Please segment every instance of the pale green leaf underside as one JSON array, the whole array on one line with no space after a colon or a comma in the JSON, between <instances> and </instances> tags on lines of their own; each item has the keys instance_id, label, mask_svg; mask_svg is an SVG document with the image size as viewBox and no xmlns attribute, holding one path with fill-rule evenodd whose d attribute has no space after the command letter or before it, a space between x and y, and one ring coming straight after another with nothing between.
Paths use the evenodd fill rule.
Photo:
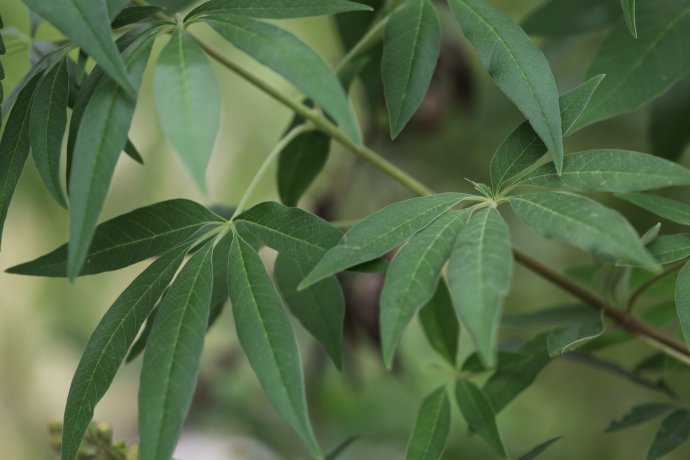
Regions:
<instances>
[{"instance_id":1,"label":"pale green leaf underside","mask_svg":"<svg viewBox=\"0 0 690 460\"><path fill-rule=\"evenodd\" d=\"M319 449L309 421L305 391L299 352L293 331L278 294L264 267L260 258L251 246L236 234L232 244L228 260L229 289L238 337L248 359L260 381L266 395L275 409L287 423L299 436L314 455L319 455Z\"/></svg>"},{"instance_id":2,"label":"pale green leaf underside","mask_svg":"<svg viewBox=\"0 0 690 460\"><path fill-rule=\"evenodd\" d=\"M545 237L560 240L582 249L595 255L606 256L615 260L626 258L648 267L657 268L656 262L643 246L636 232L622 215L588 198L563 192L546 192L517 195L510 198L511 206L524 222L534 228Z\"/></svg>"},{"instance_id":3,"label":"pale green leaf underside","mask_svg":"<svg viewBox=\"0 0 690 460\"><path fill-rule=\"evenodd\" d=\"M285 1L267 0L211 0L200 5L187 15L186 19L208 14L218 15L223 14L261 18L281 19L328 15L354 11L372 11L371 7L363 4L344 0L289 0Z\"/></svg>"},{"instance_id":4,"label":"pale green leaf underside","mask_svg":"<svg viewBox=\"0 0 690 460\"><path fill-rule=\"evenodd\" d=\"M569 320L567 325L558 329L551 331L547 339L547 345L550 357L552 357L564 354L603 334L604 328L602 312L586 306L580 306L576 315Z\"/></svg>"},{"instance_id":5,"label":"pale green leaf underside","mask_svg":"<svg viewBox=\"0 0 690 460\"><path fill-rule=\"evenodd\" d=\"M650 252L660 264L666 264L681 260L690 257L690 234L686 233L681 234L667 235L662 235L650 243L647 248Z\"/></svg>"},{"instance_id":6,"label":"pale green leaf underside","mask_svg":"<svg viewBox=\"0 0 690 460\"><path fill-rule=\"evenodd\" d=\"M374 259L383 255L404 242L418 231L425 227L449 209L470 195L459 193L443 193L426 197L414 198L390 205L376 212L359 222L343 235L339 243L328 251L300 285L301 290L327 277L354 266Z\"/></svg>"},{"instance_id":7,"label":"pale green leaf underside","mask_svg":"<svg viewBox=\"0 0 690 460\"><path fill-rule=\"evenodd\" d=\"M391 137L395 138L399 134L418 108L425 95L435 69L440 49L440 24L434 8L429 0L413 0L406 3L389 17L383 40L383 52L381 64L382 79L386 104L388 109Z\"/></svg>"},{"instance_id":8,"label":"pale green leaf underside","mask_svg":"<svg viewBox=\"0 0 690 460\"><path fill-rule=\"evenodd\" d=\"M551 188L558 188L581 191L632 192L681 185L690 185L690 170L670 161L652 155L632 151L613 149L602 149L574 153L564 156L562 173L558 175L552 162L544 164L520 180L518 184Z\"/></svg>"},{"instance_id":9,"label":"pale green leaf underside","mask_svg":"<svg viewBox=\"0 0 690 460\"><path fill-rule=\"evenodd\" d=\"M495 414L490 402L485 393L473 383L467 380L461 379L457 381L455 391L456 400L461 412L467 423L481 438L488 443L501 458L507 458L507 454L496 423Z\"/></svg>"},{"instance_id":10,"label":"pale green leaf underside","mask_svg":"<svg viewBox=\"0 0 690 460\"><path fill-rule=\"evenodd\" d=\"M442 269L448 258L458 233L467 219L468 213L464 211L451 211L441 216L414 236L410 240L396 255L388 268L380 299L381 346L385 364L390 367L398 343L405 329L417 311L431 299L436 291Z\"/></svg>"},{"instance_id":11,"label":"pale green leaf underside","mask_svg":"<svg viewBox=\"0 0 690 460\"><path fill-rule=\"evenodd\" d=\"M450 404L445 387L440 387L424 399L418 412L415 427L408 444L405 459L410 460L439 460L443 453L450 429Z\"/></svg>"},{"instance_id":12,"label":"pale green leaf underside","mask_svg":"<svg viewBox=\"0 0 690 460\"><path fill-rule=\"evenodd\" d=\"M182 247L169 252L154 262L125 289L98 324L85 348L71 384L65 410L61 452L62 460L75 460L82 438L92 418L95 406L107 391L119 367L126 356L144 321L150 314L159 298L172 279L183 260L188 248Z\"/></svg>"},{"instance_id":13,"label":"pale green leaf underside","mask_svg":"<svg viewBox=\"0 0 690 460\"><path fill-rule=\"evenodd\" d=\"M465 36L477 51L492 77L501 89L526 117L535 131L547 147L559 168L563 157L562 129L558 93L553 75L548 62L541 51L533 45L522 29L510 19L481 0L449 0L449 4Z\"/></svg>"},{"instance_id":14,"label":"pale green leaf underside","mask_svg":"<svg viewBox=\"0 0 690 460\"><path fill-rule=\"evenodd\" d=\"M617 196L652 213L671 221L683 225L690 226L690 206L684 203L665 197L656 195L639 193L622 194Z\"/></svg>"},{"instance_id":15,"label":"pale green leaf underside","mask_svg":"<svg viewBox=\"0 0 690 460\"><path fill-rule=\"evenodd\" d=\"M210 302L212 290L212 243L207 243L190 258L168 290L159 307L145 348L139 387L139 460L169 460L172 456L194 394L209 316Z\"/></svg>"},{"instance_id":16,"label":"pale green leaf underside","mask_svg":"<svg viewBox=\"0 0 690 460\"><path fill-rule=\"evenodd\" d=\"M637 38L636 19L635 6L636 0L620 0L621 6L623 10L625 20L627 25L630 32L633 37Z\"/></svg>"},{"instance_id":17,"label":"pale green leaf underside","mask_svg":"<svg viewBox=\"0 0 690 460\"><path fill-rule=\"evenodd\" d=\"M503 300L509 289L512 269L512 253L508 226L495 208L488 208L474 214L458 235L451 252L448 273L448 280L453 303L464 327L469 333L483 363L489 368L495 366L497 333L503 306Z\"/></svg>"},{"instance_id":18,"label":"pale green leaf underside","mask_svg":"<svg viewBox=\"0 0 690 460\"><path fill-rule=\"evenodd\" d=\"M178 27L156 61L154 81L154 93L158 115L163 131L176 151L188 171L202 190L206 190L205 175L220 124L221 96L210 62L203 51L182 27Z\"/></svg>"}]
</instances>

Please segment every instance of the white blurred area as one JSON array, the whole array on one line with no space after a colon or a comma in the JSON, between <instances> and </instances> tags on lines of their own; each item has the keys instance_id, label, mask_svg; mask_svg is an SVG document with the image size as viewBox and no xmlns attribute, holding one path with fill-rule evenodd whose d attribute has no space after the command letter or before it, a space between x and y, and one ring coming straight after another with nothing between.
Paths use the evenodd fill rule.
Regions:
<instances>
[{"instance_id":1,"label":"white blurred area","mask_svg":"<svg viewBox=\"0 0 690 460\"><path fill-rule=\"evenodd\" d=\"M258 441L247 437L235 436L230 436L222 438L207 435L200 433L184 433L181 437L174 455L174 460L284 460L284 457L279 456L267 447L262 444Z\"/></svg>"}]
</instances>

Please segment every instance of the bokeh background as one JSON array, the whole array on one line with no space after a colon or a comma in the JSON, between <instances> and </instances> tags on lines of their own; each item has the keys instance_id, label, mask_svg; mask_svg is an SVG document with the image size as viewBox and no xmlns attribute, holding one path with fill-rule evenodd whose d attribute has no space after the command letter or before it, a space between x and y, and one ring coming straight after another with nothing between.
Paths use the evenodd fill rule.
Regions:
<instances>
[{"instance_id":1,"label":"bokeh background","mask_svg":"<svg viewBox=\"0 0 690 460\"><path fill-rule=\"evenodd\" d=\"M46 428L49 418L61 416L73 371L89 335L110 304L143 267L138 265L120 271L69 281L0 274L0 459L53 460ZM312 419L325 452L351 436L359 436L341 459L402 459L420 399L438 385L452 381L453 374L443 367L415 324L405 334L394 373L384 370L378 355L374 307L380 279L375 276L352 281L357 328L348 333L345 371L339 374L295 321L303 355ZM448 14L441 14L444 41L441 63L428 97L407 130L394 143L389 140L382 104L367 110L361 85L355 85L353 100L361 115L369 144L437 190L471 190L465 178L488 182L488 164L494 150L523 118L491 81ZM153 105L152 68L148 67L130 136L146 159L143 167L122 156L102 218L109 218L145 204L176 197L190 198L206 204L235 204L264 158L278 140L291 116L290 112L227 70L214 66L223 94L222 123L208 175L209 195L199 193L162 136ZM554 359L533 385L503 411L498 419L507 447L515 456L554 436L564 435L542 458L561 459L642 459L659 423L655 422L614 434L602 434L608 423L637 403L661 400L658 395L613 375L566 359ZM270 407L238 345L229 308L208 334L197 393L176 457L181 460L268 459L307 458L295 436ZM327 213L331 219L357 219L393 201L409 197L409 193L390 179L335 145L325 172L302 202L303 207ZM66 240L67 215L44 191L33 165L29 162L11 206L0 255L0 270L45 253ZM648 107L635 112L591 127L567 139L566 150L571 152L600 146L648 151ZM112 424L117 438L136 441L138 360L122 368L113 386L96 410L96 419ZM591 33L542 44L562 92L582 82L589 60L606 33ZM573 300L517 265L506 309L511 312L528 311ZM591 262L588 256L537 236L506 211L516 243L560 270ZM311 44L328 62L336 63L343 52L332 18L316 18L279 23ZM466 426L456 410L446 459L491 459L494 455L480 439L468 435ZM194 28L230 56L275 85L297 94L287 83L219 40L213 33L196 24ZM0 13L14 40L29 32L29 14L19 0L2 0ZM28 50L18 46L1 59L7 75L2 84L6 95L29 67ZM602 355L623 364L634 363L654 352L641 343L608 348ZM532 0L499 0L491 2L518 20L539 3ZM655 219L609 199L606 203L624 210L641 231L656 223ZM273 175L268 176L252 201L277 199ZM689 397L688 377L676 369L669 377L676 391ZM56 31L42 23L38 38L56 37ZM681 459L690 457L689 447L667 458ZM472 351L465 337L460 343L464 356ZM160 38L155 51L159 52L165 40ZM273 255L265 252L268 266Z\"/></svg>"}]
</instances>

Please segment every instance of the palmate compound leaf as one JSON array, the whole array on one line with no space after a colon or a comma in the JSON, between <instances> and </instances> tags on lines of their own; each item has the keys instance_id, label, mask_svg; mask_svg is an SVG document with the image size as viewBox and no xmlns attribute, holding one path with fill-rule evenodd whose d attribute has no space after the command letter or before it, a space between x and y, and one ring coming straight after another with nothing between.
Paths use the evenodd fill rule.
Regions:
<instances>
[{"instance_id":1,"label":"palmate compound leaf","mask_svg":"<svg viewBox=\"0 0 690 460\"><path fill-rule=\"evenodd\" d=\"M373 11L370 6L345 0L292 0L288 1L262 0L211 0L198 6L187 15L186 20L198 17L205 14L243 16L258 18L282 19L329 15L353 11Z\"/></svg>"},{"instance_id":2,"label":"palmate compound leaf","mask_svg":"<svg viewBox=\"0 0 690 460\"><path fill-rule=\"evenodd\" d=\"M686 409L677 409L665 418L662 422L661 426L654 439L647 454L647 460L656 460L663 457L685 443L690 435L690 412Z\"/></svg>"},{"instance_id":3,"label":"palmate compound leaf","mask_svg":"<svg viewBox=\"0 0 690 460\"><path fill-rule=\"evenodd\" d=\"M202 19L223 37L239 49L282 76L324 109L355 142L361 143L361 135L357 120L353 113L346 94L335 73L315 51L291 33L270 24L245 17L220 15L210 15Z\"/></svg>"},{"instance_id":4,"label":"palmate compound leaf","mask_svg":"<svg viewBox=\"0 0 690 460\"><path fill-rule=\"evenodd\" d=\"M154 93L158 115L163 131L173 146L184 165L201 189L206 192L205 175L220 124L221 101L220 92L209 60L205 53L180 24L161 53L156 63L154 81Z\"/></svg>"},{"instance_id":5,"label":"palmate compound leaf","mask_svg":"<svg viewBox=\"0 0 690 460\"><path fill-rule=\"evenodd\" d=\"M136 278L117 299L99 323L86 346L72 381L66 404L62 437L61 460L74 460L77 456L82 438L93 416L95 406L108 389L120 365L125 358L145 319L149 317L157 301L171 281L189 248L187 244L169 251L155 261Z\"/></svg>"},{"instance_id":6,"label":"palmate compound leaf","mask_svg":"<svg viewBox=\"0 0 690 460\"><path fill-rule=\"evenodd\" d=\"M69 183L70 202L69 213L68 274L70 280L76 277L84 264L96 224L104 203L114 171L117 160L126 143L136 103L136 98L128 94L112 80L103 77L97 84L85 109L78 131L75 143ZM156 35L152 33L142 36L126 49L124 56L130 76L138 89Z\"/></svg>"},{"instance_id":7,"label":"palmate compound leaf","mask_svg":"<svg viewBox=\"0 0 690 460\"><path fill-rule=\"evenodd\" d=\"M383 53L381 69L385 99L388 110L391 137L395 139L411 118L423 100L435 69L440 49L440 24L434 7L430 0L408 0L403 6L391 14L385 27L383 42Z\"/></svg>"},{"instance_id":8,"label":"palmate compound leaf","mask_svg":"<svg viewBox=\"0 0 690 460\"><path fill-rule=\"evenodd\" d=\"M343 324L345 316L345 299L340 284L335 276L327 278L305 290L298 291L297 287L313 265L294 259L283 254L279 254L276 260L274 268L274 275L275 281L289 309L311 335L321 343L337 368L342 369L342 354Z\"/></svg>"},{"instance_id":9,"label":"palmate compound leaf","mask_svg":"<svg viewBox=\"0 0 690 460\"><path fill-rule=\"evenodd\" d=\"M562 132L558 93L553 75L548 62L542 52L532 44L523 30L510 19L481 0L449 0L449 4L465 36L477 51L492 77L500 88L525 116L548 149L560 172L563 155Z\"/></svg>"},{"instance_id":10,"label":"palmate compound leaf","mask_svg":"<svg viewBox=\"0 0 690 460\"><path fill-rule=\"evenodd\" d=\"M434 350L452 366L456 366L458 350L458 344L460 333L460 326L446 282L442 278L438 284L435 294L419 312L419 319L423 330L427 338Z\"/></svg>"},{"instance_id":11,"label":"palmate compound leaf","mask_svg":"<svg viewBox=\"0 0 690 460\"><path fill-rule=\"evenodd\" d=\"M119 269L161 254L168 249L189 239L205 228L221 224L224 220L200 204L184 199L173 199L149 205L111 219L97 226L83 266L80 275L94 274ZM65 244L47 254L28 262L9 268L6 272L25 275L60 277L67 277L67 245Z\"/></svg>"},{"instance_id":12,"label":"palmate compound leaf","mask_svg":"<svg viewBox=\"0 0 690 460\"><path fill-rule=\"evenodd\" d=\"M501 316L504 298L509 289L512 271L512 255L509 231L506 223L495 208L486 208L473 214L465 226L461 229L454 243L450 257L448 272L448 280L453 303L464 327L469 333L483 363L489 368L495 366L497 332Z\"/></svg>"},{"instance_id":13,"label":"palmate compound leaf","mask_svg":"<svg viewBox=\"0 0 690 460\"><path fill-rule=\"evenodd\" d=\"M658 266L655 260L643 246L636 232L624 217L617 212L602 205L588 198L564 192L545 192L516 195L509 198L512 208L524 222L546 237L563 241L598 256L603 256L615 260L625 258L633 261L647 268L657 270Z\"/></svg>"},{"instance_id":14,"label":"palmate compound leaf","mask_svg":"<svg viewBox=\"0 0 690 460\"><path fill-rule=\"evenodd\" d=\"M320 457L320 451L312 430L308 415L306 397L299 352L293 331L279 296L256 251L236 233L228 256L229 290L238 337L248 359L260 381L266 395L275 409L287 423L298 435L313 455Z\"/></svg>"},{"instance_id":15,"label":"palmate compound leaf","mask_svg":"<svg viewBox=\"0 0 690 460\"><path fill-rule=\"evenodd\" d=\"M440 387L427 396L422 402L418 412L415 427L408 444L405 460L437 460L441 458L449 435L451 418L450 413L450 404L445 387Z\"/></svg>"},{"instance_id":16,"label":"palmate compound leaf","mask_svg":"<svg viewBox=\"0 0 690 460\"><path fill-rule=\"evenodd\" d=\"M488 443L501 458L507 458L508 456L499 432L495 417L495 413L490 401L482 390L472 382L463 379L459 379L456 384L455 391L456 400L459 408L468 425L483 439Z\"/></svg>"},{"instance_id":17,"label":"palmate compound leaf","mask_svg":"<svg viewBox=\"0 0 690 460\"><path fill-rule=\"evenodd\" d=\"M380 257L404 242L420 230L428 225L451 208L470 196L462 193L443 193L426 197L414 198L392 204L372 214L355 225L343 235L338 244L330 249L301 283L298 289L303 289L327 277L349 268Z\"/></svg>"},{"instance_id":18,"label":"palmate compound leaf","mask_svg":"<svg viewBox=\"0 0 690 460\"><path fill-rule=\"evenodd\" d=\"M50 1L38 0L24 0L28 7L43 18L47 20L95 59L98 63L113 80L124 89L123 93L133 97L138 86L130 74L112 38L110 26L110 13L105 0L54 0Z\"/></svg>"},{"instance_id":19,"label":"palmate compound leaf","mask_svg":"<svg viewBox=\"0 0 690 460\"><path fill-rule=\"evenodd\" d=\"M562 172L558 174L552 162L546 163L519 180L517 184L550 188L557 188L580 191L631 192L674 186L690 185L690 170L673 162L648 154L632 151L613 149L600 149L572 153L564 157Z\"/></svg>"},{"instance_id":20,"label":"palmate compound leaf","mask_svg":"<svg viewBox=\"0 0 690 460\"><path fill-rule=\"evenodd\" d=\"M547 152L547 148L528 122L524 122L509 135L500 145L492 158L490 168L491 180L494 190L501 191L506 180L522 172L537 161ZM575 88L560 96L559 102L564 136L583 111L605 75L599 75L586 81Z\"/></svg>"},{"instance_id":21,"label":"palmate compound leaf","mask_svg":"<svg viewBox=\"0 0 690 460\"><path fill-rule=\"evenodd\" d=\"M685 0L658 0L639 2L636 12L636 27L638 39L631 38L628 27L624 21L619 21L594 58L587 73L588 76L606 73L607 77L576 124L577 129L634 109L666 92L670 87L690 73L690 61L685 44L690 38L690 4Z\"/></svg>"},{"instance_id":22,"label":"palmate compound leaf","mask_svg":"<svg viewBox=\"0 0 690 460\"><path fill-rule=\"evenodd\" d=\"M437 289L442 269L449 257L457 236L467 220L469 212L465 210L447 212L411 238L394 257L387 271L380 298L381 344L384 362L389 369L392 364L395 350L405 329L418 310L431 300Z\"/></svg>"},{"instance_id":23,"label":"palmate compound leaf","mask_svg":"<svg viewBox=\"0 0 690 460\"><path fill-rule=\"evenodd\" d=\"M212 242L208 242L193 255L180 271L159 306L144 353L139 390L139 433L140 437L139 460L167 460L171 458L192 400L200 365L200 360L207 328L212 290Z\"/></svg>"}]
</instances>

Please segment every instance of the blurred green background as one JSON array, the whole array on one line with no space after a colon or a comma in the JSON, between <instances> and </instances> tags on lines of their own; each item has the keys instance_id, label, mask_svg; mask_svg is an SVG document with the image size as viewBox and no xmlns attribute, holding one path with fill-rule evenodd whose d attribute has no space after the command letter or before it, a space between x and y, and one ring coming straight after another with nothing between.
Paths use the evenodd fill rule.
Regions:
<instances>
[{"instance_id":1,"label":"blurred green background","mask_svg":"<svg viewBox=\"0 0 690 460\"><path fill-rule=\"evenodd\" d=\"M118 271L80 279L73 283L60 279L31 278L0 273L0 458L16 460L52 459L46 427L49 417L61 417L72 374L91 331L120 291L142 269L141 265ZM453 379L414 324L404 336L397 368L392 374L382 368L375 342L367 339L367 320L379 281L375 276L357 282L358 297L364 309L364 328L349 336L344 374L338 373L297 322L314 425L325 452L352 435L362 436L340 457L344 459L402 459L420 400L432 389ZM488 164L494 149L523 118L491 81L448 14L441 14L444 41L441 66L422 108L405 133L391 143L380 110L364 111L362 86L355 85L354 100L361 113L369 145L437 190L471 190L465 178L488 182ZM261 162L279 138L291 116L289 111L220 66L215 69L224 97L221 127L208 175L209 196L200 194L163 138L156 117L152 94L152 66L148 67L130 136L147 161L143 168L124 156L120 162L102 219L163 199L186 197L207 204L235 204ZM566 359L555 359L533 384L498 417L507 447L515 456L552 437L565 436L544 455L544 459L642 459L658 425L658 421L614 434L601 434L608 424L638 403L659 400L658 395L617 377ZM238 345L229 309L208 334L198 390L177 457L181 460L307 458L295 437L269 406ZM307 208L326 208L331 219L356 219L410 194L390 179L335 146L325 172L301 204ZM67 214L50 199L29 161L10 210L0 260L2 270L53 249L66 240ZM567 152L602 146L649 151L646 129L649 111L645 109L588 128L566 140ZM136 440L138 361L124 367L96 412L96 419L113 424L117 438ZM553 67L561 92L581 83L593 52L606 34L594 33L546 43L542 46ZM506 309L510 312L527 311L573 300L518 265ZM516 243L560 270L589 262L588 256L537 236L507 211ZM280 23L312 45L328 62L336 63L342 52L333 20L326 17ZM456 410L446 459L490 459L494 455L480 439L470 435ZM218 39L213 33L196 24L192 27L230 56L286 91L297 93L280 79ZM5 43L13 42L6 30L12 27L19 35L28 33L28 12L19 0L2 0ZM2 83L6 95L28 68L28 51L20 46L1 58L7 77ZM622 363L633 363L652 353L644 344L613 347L603 354ZM505 0L491 2L518 20L537 3L532 0ZM656 223L653 218L609 199L606 204L621 207L641 231ZM273 176L268 176L253 201L276 199ZM670 376L675 390L690 397L687 375L679 371ZM56 32L44 23L37 34L42 38L56 37ZM690 455L688 447L667 458L685 459ZM472 350L465 337L461 343L464 356ZM265 253L269 267L273 254ZM161 38L155 52L165 43Z\"/></svg>"}]
</instances>

